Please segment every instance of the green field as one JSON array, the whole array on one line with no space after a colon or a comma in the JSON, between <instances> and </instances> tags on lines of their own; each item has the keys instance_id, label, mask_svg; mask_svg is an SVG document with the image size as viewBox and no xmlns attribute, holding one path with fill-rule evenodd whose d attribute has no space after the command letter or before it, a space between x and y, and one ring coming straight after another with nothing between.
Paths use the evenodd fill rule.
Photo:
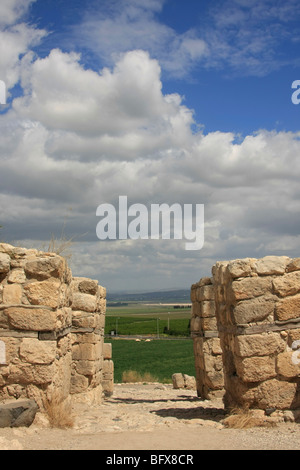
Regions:
<instances>
[{"instance_id":1,"label":"green field","mask_svg":"<svg viewBox=\"0 0 300 470\"><path fill-rule=\"evenodd\" d=\"M107 341L112 343L113 358L115 371L114 376L115 383L122 383L122 372L130 370L134 370L142 374L149 373L156 377L159 382L171 383L172 374L180 372L190 375L195 376L193 348L193 343L191 339L183 340L152 340L151 342L128 340L117 339L113 340L107 339Z\"/></svg>"},{"instance_id":2,"label":"green field","mask_svg":"<svg viewBox=\"0 0 300 470\"><path fill-rule=\"evenodd\" d=\"M109 335L111 331L115 331L119 335L161 335L166 334L174 336L190 336L189 327L191 312L191 308L182 308L174 309L173 306L159 305L150 305L142 303L132 303L125 306L113 307L107 307L105 333Z\"/></svg>"}]
</instances>

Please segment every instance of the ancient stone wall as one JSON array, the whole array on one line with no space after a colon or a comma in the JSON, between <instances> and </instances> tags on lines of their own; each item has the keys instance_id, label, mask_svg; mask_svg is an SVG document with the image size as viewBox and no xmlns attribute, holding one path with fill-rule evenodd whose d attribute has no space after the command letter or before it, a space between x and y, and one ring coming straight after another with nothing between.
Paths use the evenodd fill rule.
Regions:
<instances>
[{"instance_id":1,"label":"ancient stone wall","mask_svg":"<svg viewBox=\"0 0 300 470\"><path fill-rule=\"evenodd\" d=\"M0 402L9 398L34 398L42 411L46 402L59 395L60 399L77 398L101 401L103 374L103 345L106 303L106 290L98 285L98 281L85 278L74 278L64 258L53 253L47 253L32 249L17 248L7 244L0 244Z\"/></svg>"},{"instance_id":2,"label":"ancient stone wall","mask_svg":"<svg viewBox=\"0 0 300 470\"><path fill-rule=\"evenodd\" d=\"M222 352L225 390L224 401L226 407L247 407L268 410L276 409L283 410L300 408L300 354L298 350L300 343L300 259L270 256L260 259L250 258L225 262L219 262L212 268L217 326Z\"/></svg>"},{"instance_id":3,"label":"ancient stone wall","mask_svg":"<svg viewBox=\"0 0 300 470\"><path fill-rule=\"evenodd\" d=\"M214 288L211 278L207 277L201 279L198 283L192 285L191 292L192 309L191 330L191 337L193 338L197 391L198 396L204 399L209 399L215 396L222 396L224 391L224 382L222 356L222 352L218 335L216 313Z\"/></svg>"}]
</instances>

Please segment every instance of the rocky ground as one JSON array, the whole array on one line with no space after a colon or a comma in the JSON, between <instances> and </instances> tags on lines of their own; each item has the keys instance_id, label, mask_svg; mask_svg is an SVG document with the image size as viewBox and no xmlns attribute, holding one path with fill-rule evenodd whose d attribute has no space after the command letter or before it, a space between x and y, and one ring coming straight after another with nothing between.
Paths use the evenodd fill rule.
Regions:
<instances>
[{"instance_id":1,"label":"rocky ground","mask_svg":"<svg viewBox=\"0 0 300 470\"><path fill-rule=\"evenodd\" d=\"M279 423L275 426L266 428L256 427L248 429L230 429L224 426L223 422L225 415L221 398L205 402L197 398L195 391L179 389L175 391L171 385L153 384L116 384L113 396L107 399L99 406L92 406L78 403L74 408L75 422L73 428L64 430L49 428L40 419L28 428L0 428L0 450L167 450L300 450L300 424L290 423Z\"/></svg>"}]
</instances>

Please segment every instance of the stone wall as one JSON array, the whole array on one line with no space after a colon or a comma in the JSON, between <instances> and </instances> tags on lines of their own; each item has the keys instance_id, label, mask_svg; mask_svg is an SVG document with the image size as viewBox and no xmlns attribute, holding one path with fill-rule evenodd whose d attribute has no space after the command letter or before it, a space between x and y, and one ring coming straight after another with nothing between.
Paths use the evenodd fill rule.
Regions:
<instances>
[{"instance_id":1,"label":"stone wall","mask_svg":"<svg viewBox=\"0 0 300 470\"><path fill-rule=\"evenodd\" d=\"M98 285L98 281L85 278L74 278L64 258L53 253L47 253L32 249L17 248L7 244L0 244L0 402L9 398L34 398L42 411L46 401L50 401L54 395L63 399L74 398L101 401L103 374L103 345L106 303L106 290Z\"/></svg>"},{"instance_id":2,"label":"stone wall","mask_svg":"<svg viewBox=\"0 0 300 470\"><path fill-rule=\"evenodd\" d=\"M212 283L212 278L206 277L201 279L198 283L192 285L191 292L192 309L191 330L191 335L193 339L197 390L197 395L203 399L209 399L215 396L222 396L224 392L224 382L222 356L222 352L218 335L216 313L214 287Z\"/></svg>"},{"instance_id":3,"label":"stone wall","mask_svg":"<svg viewBox=\"0 0 300 470\"><path fill-rule=\"evenodd\" d=\"M283 410L300 408L300 353L297 349L300 344L300 258L292 259L283 256L279 257L270 256L258 260L250 258L225 262L219 262L212 268L216 315L218 334L222 351L225 390L224 401L226 408L247 407L268 410L276 409ZM200 362L196 355L195 362Z\"/></svg>"}]
</instances>

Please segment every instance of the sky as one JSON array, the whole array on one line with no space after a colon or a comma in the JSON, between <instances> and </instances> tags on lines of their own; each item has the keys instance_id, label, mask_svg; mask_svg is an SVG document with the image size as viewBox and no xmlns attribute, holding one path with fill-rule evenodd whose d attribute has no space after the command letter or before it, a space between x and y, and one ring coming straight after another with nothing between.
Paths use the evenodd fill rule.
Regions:
<instances>
[{"instance_id":1,"label":"sky","mask_svg":"<svg viewBox=\"0 0 300 470\"><path fill-rule=\"evenodd\" d=\"M297 0L58 0L0 0L0 79L6 84L6 105L0 105L0 237L2 241L20 246L48 249L51 238L73 241L68 252L73 275L95 278L109 291L144 291L188 288L202 277L211 275L211 267L216 261L272 255L300 256L300 91L300 82L292 88L294 82L300 79L300 12ZM129 206L142 203L150 212L151 204L204 206L204 244L200 250L186 250L184 239L98 239L96 229L100 217L96 215L98 205L109 204L118 210L119 196L127 196Z\"/></svg>"}]
</instances>

